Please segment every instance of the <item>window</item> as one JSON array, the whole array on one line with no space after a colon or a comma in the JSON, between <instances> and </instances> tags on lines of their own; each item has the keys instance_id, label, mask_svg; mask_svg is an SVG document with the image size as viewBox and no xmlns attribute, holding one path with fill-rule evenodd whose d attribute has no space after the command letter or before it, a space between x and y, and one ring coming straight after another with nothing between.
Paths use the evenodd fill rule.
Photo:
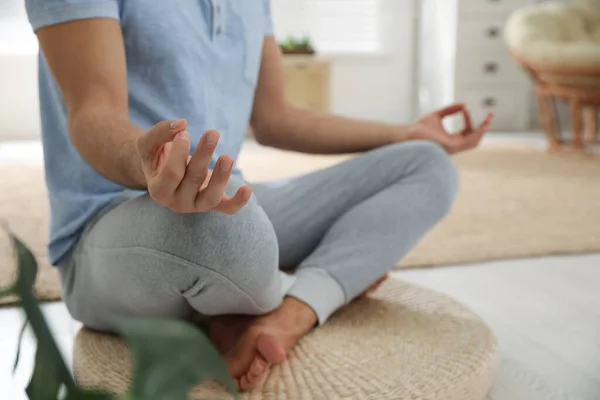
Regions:
<instances>
[{"instance_id":1,"label":"window","mask_svg":"<svg viewBox=\"0 0 600 400\"><path fill-rule=\"evenodd\" d=\"M280 41L288 36L309 36L313 42L318 51L326 53L377 53L383 51L384 13L382 7L384 0L272 0L272 4L277 36Z\"/></svg>"}]
</instances>

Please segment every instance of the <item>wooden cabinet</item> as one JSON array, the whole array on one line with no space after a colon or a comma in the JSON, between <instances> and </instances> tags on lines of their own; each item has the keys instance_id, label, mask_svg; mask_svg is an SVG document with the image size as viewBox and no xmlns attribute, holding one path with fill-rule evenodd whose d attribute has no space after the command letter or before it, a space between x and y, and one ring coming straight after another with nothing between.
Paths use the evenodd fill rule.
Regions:
<instances>
[{"instance_id":1,"label":"wooden cabinet","mask_svg":"<svg viewBox=\"0 0 600 400\"><path fill-rule=\"evenodd\" d=\"M326 112L330 111L330 62L317 56L302 56L290 55L284 56L285 90L287 99L295 105L319 111Z\"/></svg>"}]
</instances>

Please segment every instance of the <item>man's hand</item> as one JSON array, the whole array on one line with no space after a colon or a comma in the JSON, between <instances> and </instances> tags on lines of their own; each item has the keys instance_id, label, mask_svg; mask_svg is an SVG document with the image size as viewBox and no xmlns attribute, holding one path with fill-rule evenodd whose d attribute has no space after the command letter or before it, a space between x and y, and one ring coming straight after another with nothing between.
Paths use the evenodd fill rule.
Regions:
<instances>
[{"instance_id":1,"label":"man's hand","mask_svg":"<svg viewBox=\"0 0 600 400\"><path fill-rule=\"evenodd\" d=\"M209 171L210 162L220 136L217 131L208 131L204 133L192 157L188 157L190 150L190 136L186 130L187 122L183 120L161 122L138 138L136 145L150 196L157 202L179 213L188 213L216 211L228 214L235 214L246 205L252 193L250 186L242 186L233 197L227 196L224 192L232 171L233 159L228 156L219 157L213 172Z\"/></svg>"},{"instance_id":2,"label":"man's hand","mask_svg":"<svg viewBox=\"0 0 600 400\"><path fill-rule=\"evenodd\" d=\"M475 130L469 112L464 104L455 104L432 113L423 117L418 120L408 128L408 135L410 139L424 139L433 141L441 145L448 153L453 154L463 151L472 149L478 146L483 136L488 130L493 118L493 113L488 114L484 121ZM456 114L463 114L465 128L461 132L450 133L443 127L443 119Z\"/></svg>"}]
</instances>

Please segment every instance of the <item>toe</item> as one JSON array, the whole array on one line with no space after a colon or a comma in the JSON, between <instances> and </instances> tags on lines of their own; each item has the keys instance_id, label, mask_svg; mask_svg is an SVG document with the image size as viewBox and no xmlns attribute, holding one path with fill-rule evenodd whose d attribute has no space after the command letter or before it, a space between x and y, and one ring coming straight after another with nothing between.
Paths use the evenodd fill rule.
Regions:
<instances>
[{"instance_id":1,"label":"toe","mask_svg":"<svg viewBox=\"0 0 600 400\"><path fill-rule=\"evenodd\" d=\"M227 365L228 365L230 374L235 378L239 378L243 375L245 375L252 362L255 357L256 352L254 343L252 343L252 338L246 335L241 338L227 358Z\"/></svg>"},{"instance_id":2,"label":"toe","mask_svg":"<svg viewBox=\"0 0 600 400\"><path fill-rule=\"evenodd\" d=\"M257 353L269 364L277 364L282 363L285 359L285 350L275 337L268 335L255 335L251 332L242 337L232 352L227 358L227 362L230 374L234 377L238 378L248 373L252 363L257 357Z\"/></svg>"},{"instance_id":3,"label":"toe","mask_svg":"<svg viewBox=\"0 0 600 400\"><path fill-rule=\"evenodd\" d=\"M259 355L258 355L254 361L252 363L249 372L249 377L252 379L259 379L266 371L269 365L267 361Z\"/></svg>"},{"instance_id":4,"label":"toe","mask_svg":"<svg viewBox=\"0 0 600 400\"><path fill-rule=\"evenodd\" d=\"M275 337L267 335L263 335L258 338L256 346L258 351L267 362L274 364L280 364L284 362L286 358L286 354L285 350L279 341Z\"/></svg>"},{"instance_id":5,"label":"toe","mask_svg":"<svg viewBox=\"0 0 600 400\"><path fill-rule=\"evenodd\" d=\"M244 375L240 379L240 388L243 390L250 390L254 388L264 376L268 369L269 363L265 360L258 354L256 360L253 361L249 371Z\"/></svg>"},{"instance_id":6,"label":"toe","mask_svg":"<svg viewBox=\"0 0 600 400\"><path fill-rule=\"evenodd\" d=\"M245 375L239 379L239 386L240 390L245 391L250 390L253 386L249 381L247 376Z\"/></svg>"}]
</instances>

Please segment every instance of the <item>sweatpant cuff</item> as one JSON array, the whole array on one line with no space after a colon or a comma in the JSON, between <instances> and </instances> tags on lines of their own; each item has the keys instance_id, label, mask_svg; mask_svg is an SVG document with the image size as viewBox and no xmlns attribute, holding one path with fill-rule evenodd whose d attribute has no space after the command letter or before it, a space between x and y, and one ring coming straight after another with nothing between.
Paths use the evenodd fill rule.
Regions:
<instances>
[{"instance_id":1,"label":"sweatpant cuff","mask_svg":"<svg viewBox=\"0 0 600 400\"><path fill-rule=\"evenodd\" d=\"M291 288L295 283L297 279L296 276L287 274L287 273L280 271L281 285L281 296L282 298L287 295L287 294Z\"/></svg>"},{"instance_id":2,"label":"sweatpant cuff","mask_svg":"<svg viewBox=\"0 0 600 400\"><path fill-rule=\"evenodd\" d=\"M345 304L346 298L343 288L329 273L322 269L316 268L303 268L294 273L296 280L288 292L287 295L295 298L307 304L313 309L317 316L319 325L325 323L330 316L337 310Z\"/></svg>"}]
</instances>

